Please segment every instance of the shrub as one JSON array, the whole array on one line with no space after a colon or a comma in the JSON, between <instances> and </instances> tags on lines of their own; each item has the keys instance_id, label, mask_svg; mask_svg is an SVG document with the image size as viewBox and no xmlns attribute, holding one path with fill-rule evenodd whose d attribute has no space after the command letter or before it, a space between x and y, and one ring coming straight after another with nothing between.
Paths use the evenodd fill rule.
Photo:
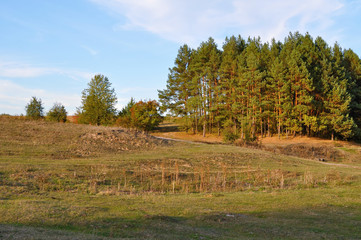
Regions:
<instances>
[{"instance_id":1,"label":"shrub","mask_svg":"<svg viewBox=\"0 0 361 240\"><path fill-rule=\"evenodd\" d=\"M239 140L239 134L227 129L223 131L223 141L227 143L234 143L238 138Z\"/></svg>"},{"instance_id":2,"label":"shrub","mask_svg":"<svg viewBox=\"0 0 361 240\"><path fill-rule=\"evenodd\" d=\"M54 103L54 105L51 110L47 113L48 120L52 121L61 122L66 122L67 118L67 113L65 108L62 104L58 103Z\"/></svg>"},{"instance_id":3,"label":"shrub","mask_svg":"<svg viewBox=\"0 0 361 240\"><path fill-rule=\"evenodd\" d=\"M135 104L131 109L131 120L132 126L138 129L145 131L149 131L153 129L159 125L159 123L161 123L163 119L161 115L159 113L159 105L155 100L151 101L151 100L147 102L140 101Z\"/></svg>"},{"instance_id":4,"label":"shrub","mask_svg":"<svg viewBox=\"0 0 361 240\"><path fill-rule=\"evenodd\" d=\"M224 129L222 133L223 137L223 141L227 143L232 143L240 137L236 129L234 123L230 120L226 120L223 124Z\"/></svg>"}]
</instances>

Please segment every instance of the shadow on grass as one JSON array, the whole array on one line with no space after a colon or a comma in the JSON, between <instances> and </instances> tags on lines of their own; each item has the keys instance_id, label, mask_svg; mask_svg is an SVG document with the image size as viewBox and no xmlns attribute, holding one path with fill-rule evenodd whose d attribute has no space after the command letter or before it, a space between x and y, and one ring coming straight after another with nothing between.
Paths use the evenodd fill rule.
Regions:
<instances>
[{"instance_id":1,"label":"shadow on grass","mask_svg":"<svg viewBox=\"0 0 361 240\"><path fill-rule=\"evenodd\" d=\"M316 207L273 212L237 213L228 213L224 212L188 217L168 216L159 214L155 215L145 215L136 219L131 219L112 217L79 223L75 220L65 225L54 225L35 223L29 223L29 226L0 225L0 239L7 239L98 239L121 238L146 239L359 239L361 235L360 209L330 206Z\"/></svg>"},{"instance_id":2,"label":"shadow on grass","mask_svg":"<svg viewBox=\"0 0 361 240\"><path fill-rule=\"evenodd\" d=\"M153 132L179 132L180 130L178 125L173 123L163 123L161 124L153 130L155 131Z\"/></svg>"}]
</instances>

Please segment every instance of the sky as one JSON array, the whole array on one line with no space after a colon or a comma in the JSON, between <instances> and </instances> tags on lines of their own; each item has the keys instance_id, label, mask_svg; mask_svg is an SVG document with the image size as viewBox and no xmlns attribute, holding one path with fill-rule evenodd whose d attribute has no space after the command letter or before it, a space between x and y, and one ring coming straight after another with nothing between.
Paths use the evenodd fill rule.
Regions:
<instances>
[{"instance_id":1,"label":"sky","mask_svg":"<svg viewBox=\"0 0 361 240\"><path fill-rule=\"evenodd\" d=\"M319 35L331 45L338 42L343 49L351 49L361 57L361 0L218 0L61 0L57 1L41 0L0 0L0 113L15 115L25 114L25 107L33 96L41 99L46 113L56 102L63 104L70 115L76 113L76 108L81 106L81 98L82 92L95 74L104 74L112 84L118 99L116 106L119 110L127 104L132 96L137 100L157 99L158 89L165 89L169 71L173 66L179 47L185 43L196 49L201 42L213 37L221 50L225 37L240 35L244 38L260 36L263 42L267 42L274 38L281 41L291 32L298 31L304 35L307 31L315 38Z\"/></svg>"}]
</instances>

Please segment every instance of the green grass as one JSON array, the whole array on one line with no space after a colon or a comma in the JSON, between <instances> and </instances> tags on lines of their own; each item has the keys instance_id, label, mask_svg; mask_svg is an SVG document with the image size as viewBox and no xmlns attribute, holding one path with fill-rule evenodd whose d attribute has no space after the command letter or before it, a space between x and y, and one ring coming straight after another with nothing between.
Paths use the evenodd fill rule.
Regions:
<instances>
[{"instance_id":1,"label":"green grass","mask_svg":"<svg viewBox=\"0 0 361 240\"><path fill-rule=\"evenodd\" d=\"M358 149L351 148L341 147L338 148L340 149L347 152L354 154L360 153L356 150Z\"/></svg>"},{"instance_id":2,"label":"green grass","mask_svg":"<svg viewBox=\"0 0 361 240\"><path fill-rule=\"evenodd\" d=\"M107 131L107 128L96 128L92 126L0 119L0 238L57 239L104 239L114 237L144 239L361 239L361 170L350 166L327 165L320 162L251 149L222 145L175 143L142 150L97 152L81 158L71 152L77 147L79 136L90 131Z\"/></svg>"}]
</instances>

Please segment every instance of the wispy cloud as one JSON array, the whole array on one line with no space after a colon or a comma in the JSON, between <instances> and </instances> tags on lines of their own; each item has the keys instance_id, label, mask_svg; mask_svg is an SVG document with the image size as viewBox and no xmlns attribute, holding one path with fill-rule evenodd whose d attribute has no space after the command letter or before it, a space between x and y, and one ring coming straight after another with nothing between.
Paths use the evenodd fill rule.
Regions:
<instances>
[{"instance_id":1,"label":"wispy cloud","mask_svg":"<svg viewBox=\"0 0 361 240\"><path fill-rule=\"evenodd\" d=\"M287 1L281 0L256 0L252 1L244 0L230 0L226 1L222 0L176 0L172 1L166 0L89 0L115 13L126 17L127 21L124 25L123 29L141 29L158 35L166 39L180 43L197 43L206 39L210 36L217 38L229 32L236 34L241 34L245 37L252 36L261 36L263 40L269 40L273 37L278 39L283 36L287 35L289 31L293 31L297 30L324 33L333 23L333 17L344 5L344 0L303 0L305 1L291 0Z\"/></svg>"},{"instance_id":2,"label":"wispy cloud","mask_svg":"<svg viewBox=\"0 0 361 240\"><path fill-rule=\"evenodd\" d=\"M36 67L21 63L15 62L11 62L1 61L0 59L0 76L2 77L15 78L19 78L36 77L50 74L57 71L55 68Z\"/></svg>"},{"instance_id":3,"label":"wispy cloud","mask_svg":"<svg viewBox=\"0 0 361 240\"><path fill-rule=\"evenodd\" d=\"M40 87L26 87L18 83L18 79L28 79L46 76L57 79L70 79L81 82L88 82L95 75L92 73L78 70L53 67L36 66L22 62L12 61L5 61L0 58L0 113L20 114L24 112L24 108L32 96L35 96L42 99L46 110L49 110L54 102L59 102L63 104L70 114L74 114L76 110L76 107L80 106L80 90L78 95L69 93L65 87L62 91L60 87L58 92L50 91L48 89L44 89Z\"/></svg>"},{"instance_id":4,"label":"wispy cloud","mask_svg":"<svg viewBox=\"0 0 361 240\"><path fill-rule=\"evenodd\" d=\"M52 67L40 67L31 65L26 63L11 61L2 61L0 58L0 77L9 78L30 78L43 76L50 75L62 75L66 76L75 80L90 80L94 74L90 72L81 71L79 70L67 69Z\"/></svg>"},{"instance_id":5,"label":"wispy cloud","mask_svg":"<svg viewBox=\"0 0 361 240\"><path fill-rule=\"evenodd\" d=\"M81 49L82 48L92 55L93 56L99 55L98 54L99 52L90 47L89 47L85 45L81 45Z\"/></svg>"}]
</instances>

